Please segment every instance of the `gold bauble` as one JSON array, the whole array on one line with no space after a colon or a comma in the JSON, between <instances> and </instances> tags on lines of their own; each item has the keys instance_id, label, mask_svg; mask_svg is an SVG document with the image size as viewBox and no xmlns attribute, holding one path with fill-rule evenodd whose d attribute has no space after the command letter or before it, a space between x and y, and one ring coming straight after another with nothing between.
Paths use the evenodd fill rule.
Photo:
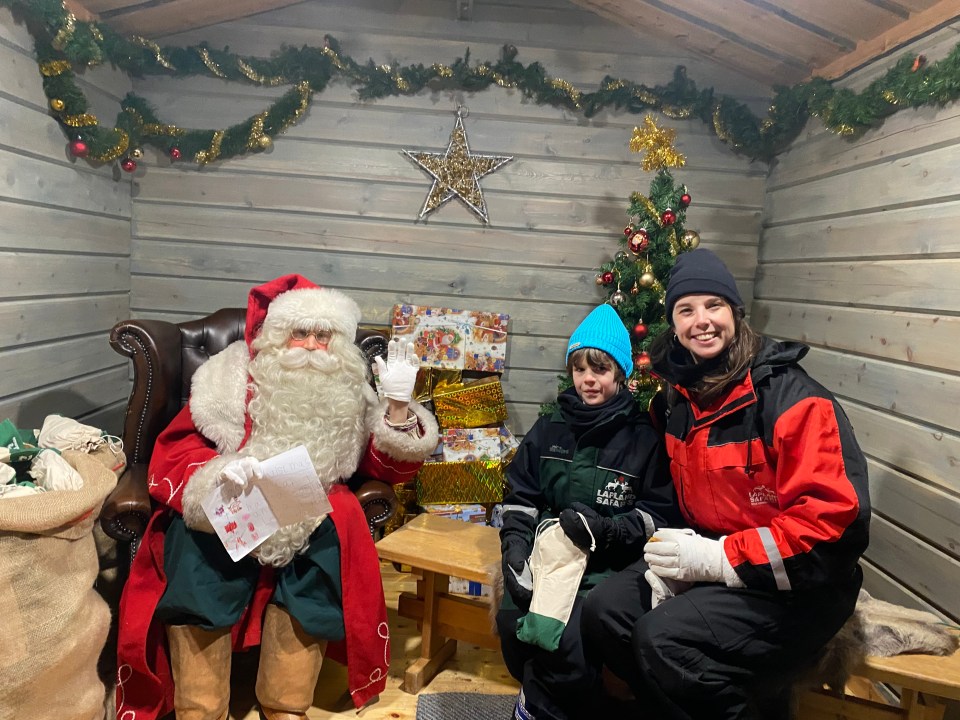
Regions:
<instances>
[{"instance_id":1,"label":"gold bauble","mask_svg":"<svg viewBox=\"0 0 960 720\"><path fill-rule=\"evenodd\" d=\"M603 279L602 274L597 274L595 278L596 284L599 285L603 285Z\"/></svg>"},{"instance_id":2,"label":"gold bauble","mask_svg":"<svg viewBox=\"0 0 960 720\"><path fill-rule=\"evenodd\" d=\"M142 158L143 152L141 148L135 148L130 152L130 156L136 159Z\"/></svg>"},{"instance_id":3,"label":"gold bauble","mask_svg":"<svg viewBox=\"0 0 960 720\"><path fill-rule=\"evenodd\" d=\"M686 230L683 235L681 241L684 247L691 249L697 248L700 243L700 236L695 230Z\"/></svg>"},{"instance_id":4,"label":"gold bauble","mask_svg":"<svg viewBox=\"0 0 960 720\"><path fill-rule=\"evenodd\" d=\"M616 307L623 303L626 298L623 292L618 289L618 290L613 293L610 299L610 304L614 307Z\"/></svg>"},{"instance_id":5,"label":"gold bauble","mask_svg":"<svg viewBox=\"0 0 960 720\"><path fill-rule=\"evenodd\" d=\"M51 109L56 112L62 112L65 107L64 101L58 98L54 98L49 101Z\"/></svg>"},{"instance_id":6,"label":"gold bauble","mask_svg":"<svg viewBox=\"0 0 960 720\"><path fill-rule=\"evenodd\" d=\"M652 287L656 280L655 276L650 272L644 272L639 279L639 283L644 287L648 288Z\"/></svg>"},{"instance_id":7,"label":"gold bauble","mask_svg":"<svg viewBox=\"0 0 960 720\"><path fill-rule=\"evenodd\" d=\"M273 142L271 137L267 135L261 135L258 140L258 144L261 150L266 150L272 147Z\"/></svg>"}]
</instances>

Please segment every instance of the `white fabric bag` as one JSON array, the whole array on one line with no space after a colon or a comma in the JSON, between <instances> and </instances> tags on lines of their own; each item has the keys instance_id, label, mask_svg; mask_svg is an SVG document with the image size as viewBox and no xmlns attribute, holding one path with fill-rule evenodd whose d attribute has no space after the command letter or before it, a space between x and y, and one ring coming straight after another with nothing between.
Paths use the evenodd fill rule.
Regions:
<instances>
[{"instance_id":1,"label":"white fabric bag","mask_svg":"<svg viewBox=\"0 0 960 720\"><path fill-rule=\"evenodd\" d=\"M529 566L533 577L533 594L529 612L517 622L517 637L522 641L536 645L549 651L556 650L565 627L569 619L587 562L588 553L577 547L565 534L556 519L547 519L538 526Z\"/></svg>"}]
</instances>

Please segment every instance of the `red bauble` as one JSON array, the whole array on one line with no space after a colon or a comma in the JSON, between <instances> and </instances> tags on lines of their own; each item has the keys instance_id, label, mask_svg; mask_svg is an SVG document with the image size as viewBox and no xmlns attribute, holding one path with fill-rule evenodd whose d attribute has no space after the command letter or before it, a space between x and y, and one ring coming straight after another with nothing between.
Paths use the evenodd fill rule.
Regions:
<instances>
[{"instance_id":1,"label":"red bauble","mask_svg":"<svg viewBox=\"0 0 960 720\"><path fill-rule=\"evenodd\" d=\"M685 192L680 199L680 207L685 208L689 206L692 200L691 196Z\"/></svg>"},{"instance_id":2,"label":"red bauble","mask_svg":"<svg viewBox=\"0 0 960 720\"><path fill-rule=\"evenodd\" d=\"M661 218L663 225L668 226L674 224L676 221L676 214L673 210L668 208L662 213Z\"/></svg>"},{"instance_id":3,"label":"red bauble","mask_svg":"<svg viewBox=\"0 0 960 720\"><path fill-rule=\"evenodd\" d=\"M628 246L631 251L636 254L639 254L645 251L649 245L649 234L645 229L641 228L628 239Z\"/></svg>"},{"instance_id":4,"label":"red bauble","mask_svg":"<svg viewBox=\"0 0 960 720\"><path fill-rule=\"evenodd\" d=\"M613 272L607 271L601 274L601 279L604 285L608 285L612 283L614 279Z\"/></svg>"},{"instance_id":5,"label":"red bauble","mask_svg":"<svg viewBox=\"0 0 960 720\"><path fill-rule=\"evenodd\" d=\"M651 366L652 362L649 354L645 350L634 357L634 363L635 367L642 370L646 370Z\"/></svg>"},{"instance_id":6,"label":"red bauble","mask_svg":"<svg viewBox=\"0 0 960 720\"><path fill-rule=\"evenodd\" d=\"M181 159L182 155L181 150L177 147L172 147L169 151L169 155L171 159L175 161Z\"/></svg>"},{"instance_id":7,"label":"red bauble","mask_svg":"<svg viewBox=\"0 0 960 720\"><path fill-rule=\"evenodd\" d=\"M77 139L69 142L69 152L75 157L82 158L87 157L89 150L88 145L83 140Z\"/></svg>"},{"instance_id":8,"label":"red bauble","mask_svg":"<svg viewBox=\"0 0 960 720\"><path fill-rule=\"evenodd\" d=\"M638 339L642 339L646 337L648 330L647 326L643 323L639 323L634 327L633 332L634 336Z\"/></svg>"},{"instance_id":9,"label":"red bauble","mask_svg":"<svg viewBox=\"0 0 960 720\"><path fill-rule=\"evenodd\" d=\"M634 230L632 225L629 225L625 227L623 232L625 236L629 237L633 231Z\"/></svg>"},{"instance_id":10,"label":"red bauble","mask_svg":"<svg viewBox=\"0 0 960 720\"><path fill-rule=\"evenodd\" d=\"M122 160L120 164L121 168L126 172L131 173L137 169L137 165L136 161L131 158L127 157Z\"/></svg>"}]
</instances>

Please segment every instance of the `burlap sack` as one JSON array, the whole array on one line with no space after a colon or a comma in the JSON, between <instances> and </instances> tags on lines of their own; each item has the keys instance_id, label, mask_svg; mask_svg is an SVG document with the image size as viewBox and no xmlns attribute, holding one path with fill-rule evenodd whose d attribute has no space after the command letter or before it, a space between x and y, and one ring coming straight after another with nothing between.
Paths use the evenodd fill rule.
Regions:
<instances>
[{"instance_id":1,"label":"burlap sack","mask_svg":"<svg viewBox=\"0 0 960 720\"><path fill-rule=\"evenodd\" d=\"M85 480L81 490L53 492L19 498L0 499L0 640L0 720L47 720L54 717L75 720L103 720L105 688L97 676L97 660L108 633L110 610L93 588L98 571L98 558L91 530L104 500L116 484L116 474L99 459L73 450L62 454Z\"/></svg>"}]
</instances>

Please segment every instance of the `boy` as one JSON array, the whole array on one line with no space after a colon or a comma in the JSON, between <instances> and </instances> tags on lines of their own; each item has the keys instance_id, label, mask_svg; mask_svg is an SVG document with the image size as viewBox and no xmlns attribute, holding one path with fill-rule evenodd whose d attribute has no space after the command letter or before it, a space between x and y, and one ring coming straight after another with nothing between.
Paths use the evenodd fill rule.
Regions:
<instances>
[{"instance_id":1,"label":"boy","mask_svg":"<svg viewBox=\"0 0 960 720\"><path fill-rule=\"evenodd\" d=\"M579 624L583 598L601 579L642 557L643 545L657 528L677 525L676 501L660 437L625 385L633 367L629 334L615 310L606 303L592 310L569 339L565 362L574 386L558 395L558 411L540 418L524 439L507 473L510 488L503 504L503 526L500 533L505 594L497 618L503 656L509 671L522 685L514 713L517 720L565 720L591 715L585 703L594 698L601 663L585 656ZM594 543L571 615L553 652L517 639L517 621L527 613L531 599L528 564L537 526L542 520L559 517L561 528L574 544L587 552Z\"/></svg>"}]
</instances>

